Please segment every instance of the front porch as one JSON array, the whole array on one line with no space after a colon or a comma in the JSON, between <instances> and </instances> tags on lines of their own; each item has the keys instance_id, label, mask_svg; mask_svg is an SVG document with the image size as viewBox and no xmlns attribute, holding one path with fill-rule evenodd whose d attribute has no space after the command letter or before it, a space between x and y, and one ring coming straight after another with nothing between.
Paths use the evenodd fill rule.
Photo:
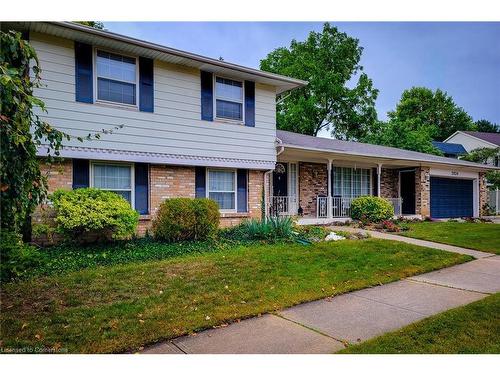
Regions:
<instances>
[{"instance_id":1,"label":"front porch","mask_svg":"<svg viewBox=\"0 0 500 375\"><path fill-rule=\"evenodd\" d=\"M422 209L422 202L427 199L425 194L429 176L427 171L419 166L385 165L381 162L362 160L329 159L321 161L310 155L306 156L303 151L299 158L290 151L278 158L275 170L268 181L269 197L266 201L266 214L272 216L297 216L300 224L325 224L337 221L344 221L350 218L352 200L360 196L378 196L386 199L393 205L395 217L406 216L419 217L426 214Z\"/></svg>"}]
</instances>

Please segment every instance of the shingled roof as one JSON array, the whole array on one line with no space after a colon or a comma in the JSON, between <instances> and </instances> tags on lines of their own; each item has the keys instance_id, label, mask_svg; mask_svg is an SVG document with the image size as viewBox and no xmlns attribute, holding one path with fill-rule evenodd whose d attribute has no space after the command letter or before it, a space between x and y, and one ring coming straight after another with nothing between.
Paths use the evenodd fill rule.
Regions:
<instances>
[{"instance_id":1,"label":"shingled roof","mask_svg":"<svg viewBox=\"0 0 500 375\"><path fill-rule=\"evenodd\" d=\"M500 146L500 133L481 132L473 131L463 131L463 133L468 134L475 137L490 143Z\"/></svg>"},{"instance_id":2,"label":"shingled roof","mask_svg":"<svg viewBox=\"0 0 500 375\"><path fill-rule=\"evenodd\" d=\"M277 130L277 138L281 141L281 145L286 147L318 151L339 153L360 156L374 157L398 160L405 160L417 162L426 162L484 169L496 169L487 165L475 163L457 159L439 156L396 148L351 141L345 141L328 138L322 138L285 131Z\"/></svg>"}]
</instances>

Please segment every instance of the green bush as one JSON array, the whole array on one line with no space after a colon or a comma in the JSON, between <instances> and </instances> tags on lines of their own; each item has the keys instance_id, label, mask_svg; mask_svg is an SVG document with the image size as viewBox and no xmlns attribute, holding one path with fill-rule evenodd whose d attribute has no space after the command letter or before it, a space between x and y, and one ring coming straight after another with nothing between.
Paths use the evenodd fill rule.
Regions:
<instances>
[{"instance_id":1,"label":"green bush","mask_svg":"<svg viewBox=\"0 0 500 375\"><path fill-rule=\"evenodd\" d=\"M26 276L33 269L42 265L45 260L44 256L39 252L37 248L31 245L24 244L21 239L21 236L13 232L3 229L0 234L0 277L2 281L8 281Z\"/></svg>"},{"instance_id":2,"label":"green bush","mask_svg":"<svg viewBox=\"0 0 500 375\"><path fill-rule=\"evenodd\" d=\"M202 240L213 237L216 235L220 219L218 204L212 200L204 198L198 198L194 199L188 198L174 198L170 199L166 199L160 206L156 216L152 224L152 231L154 238L170 242L174 242L186 240Z\"/></svg>"},{"instance_id":3,"label":"green bush","mask_svg":"<svg viewBox=\"0 0 500 375\"><path fill-rule=\"evenodd\" d=\"M294 236L293 223L292 219L288 217L271 217L266 220L251 219L243 222L238 226L225 230L222 235L227 238L238 240L263 240L270 241L290 239Z\"/></svg>"},{"instance_id":4,"label":"green bush","mask_svg":"<svg viewBox=\"0 0 500 375\"><path fill-rule=\"evenodd\" d=\"M127 239L132 237L135 233L138 222L139 215L123 197L113 192L92 188L82 188L74 190L57 190L50 198L53 203L56 214L55 221L57 225L57 231L69 239L81 241L108 239L110 237L114 239Z\"/></svg>"},{"instance_id":5,"label":"green bush","mask_svg":"<svg viewBox=\"0 0 500 375\"><path fill-rule=\"evenodd\" d=\"M379 222L390 219L394 216L394 209L391 203L385 199L379 197L369 196L363 196L354 199L351 204L351 215L352 219L356 220L360 220L364 222Z\"/></svg>"}]
</instances>

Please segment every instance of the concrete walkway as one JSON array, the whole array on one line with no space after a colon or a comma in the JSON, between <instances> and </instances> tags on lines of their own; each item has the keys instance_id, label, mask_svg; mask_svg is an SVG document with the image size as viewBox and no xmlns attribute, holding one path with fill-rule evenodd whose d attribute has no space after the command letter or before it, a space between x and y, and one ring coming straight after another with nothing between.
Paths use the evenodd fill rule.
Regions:
<instances>
[{"instance_id":1,"label":"concrete walkway","mask_svg":"<svg viewBox=\"0 0 500 375\"><path fill-rule=\"evenodd\" d=\"M220 328L203 331L195 335L185 336L146 348L142 353L168 353L172 354L193 353L231 353L235 354L272 353L276 354L313 353L332 353L345 347L346 343L355 344L397 329L424 318L452 308L473 302L500 291L500 256L452 247L457 252L477 256L477 260L384 285L365 289L325 299L302 304L271 314L249 319ZM435 243L417 240L423 246L439 248ZM412 239L403 237L406 242L414 243ZM454 251L447 248L442 250Z\"/></svg>"}]
</instances>

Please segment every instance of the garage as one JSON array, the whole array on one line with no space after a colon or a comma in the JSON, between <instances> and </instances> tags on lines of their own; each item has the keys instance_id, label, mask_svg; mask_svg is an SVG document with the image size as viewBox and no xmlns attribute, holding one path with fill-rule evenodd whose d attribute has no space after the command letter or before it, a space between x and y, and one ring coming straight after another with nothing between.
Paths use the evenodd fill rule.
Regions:
<instances>
[{"instance_id":1,"label":"garage","mask_svg":"<svg viewBox=\"0 0 500 375\"><path fill-rule=\"evenodd\" d=\"M431 177L430 182L430 213L432 218L448 218L471 217L473 216L473 180L458 179L437 177Z\"/></svg>"}]
</instances>

